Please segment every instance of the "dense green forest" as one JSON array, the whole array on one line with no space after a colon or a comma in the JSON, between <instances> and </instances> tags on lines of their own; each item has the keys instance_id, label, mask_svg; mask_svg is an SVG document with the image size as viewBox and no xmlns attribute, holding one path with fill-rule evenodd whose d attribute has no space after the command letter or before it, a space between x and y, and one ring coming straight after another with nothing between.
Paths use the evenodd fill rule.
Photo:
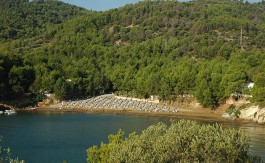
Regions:
<instances>
[{"instance_id":1,"label":"dense green forest","mask_svg":"<svg viewBox=\"0 0 265 163\"><path fill-rule=\"evenodd\" d=\"M186 94L194 95L201 104L206 107L216 107L234 92L253 95L252 102L261 102L265 101L265 14L265 2L251 3L235 0L194 0L190 2L166 1L143 1L133 5L127 5L121 8L100 12L90 11L55 0L0 0L0 101L5 101L30 94L35 95L37 101L41 99L43 93L47 91L53 92L58 99L69 99L77 97L92 96L110 92L119 92L129 96L142 97L148 97L152 95L158 95L161 100L173 100ZM250 90L243 88L247 82L255 82L254 88Z\"/></svg>"}]
</instances>

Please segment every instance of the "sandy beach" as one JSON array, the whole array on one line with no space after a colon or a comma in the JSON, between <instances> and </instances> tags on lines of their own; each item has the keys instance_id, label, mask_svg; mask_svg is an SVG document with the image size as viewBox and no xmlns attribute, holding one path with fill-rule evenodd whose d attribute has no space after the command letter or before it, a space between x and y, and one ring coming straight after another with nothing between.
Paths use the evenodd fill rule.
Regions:
<instances>
[{"instance_id":1,"label":"sandy beach","mask_svg":"<svg viewBox=\"0 0 265 163\"><path fill-rule=\"evenodd\" d=\"M177 113L167 112L150 112L140 111L129 109L111 109L107 108L103 109L92 108L94 109L80 108L74 108L62 109L47 107L40 107L35 111L44 112L79 112L89 114L119 114L134 115L147 116L162 117L166 117L174 119L175 118L198 120L212 121L215 122L224 122L222 121L232 122L249 123L251 122L241 119L232 120L230 119L226 119L222 117L223 111L216 109L218 110L213 110L206 108L200 109L202 108L194 109L195 108L191 109L192 108L186 109L179 109Z\"/></svg>"}]
</instances>

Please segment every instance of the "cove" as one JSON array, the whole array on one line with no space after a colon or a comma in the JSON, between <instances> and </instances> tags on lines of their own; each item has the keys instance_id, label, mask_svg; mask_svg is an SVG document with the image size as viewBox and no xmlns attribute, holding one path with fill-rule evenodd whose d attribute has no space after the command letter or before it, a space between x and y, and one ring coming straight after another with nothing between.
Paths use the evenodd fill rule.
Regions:
<instances>
[{"instance_id":1,"label":"cove","mask_svg":"<svg viewBox=\"0 0 265 163\"><path fill-rule=\"evenodd\" d=\"M116 134L119 129L123 129L126 134L136 131L138 133L149 126L161 122L169 123L170 118L164 117L119 114L90 114L86 113L42 112L20 112L14 116L0 116L0 136L4 137L3 145L11 148L13 158L18 157L29 163L33 162L44 163L48 162L53 163L63 162L63 160L67 160L70 163L79 163L86 162L86 149L94 145L100 145L101 142L107 142L107 136L110 134ZM222 122L217 122L222 124L226 127L232 127L238 129L242 129L248 133L251 138L250 145L254 154L262 156L262 159L265 160L265 126L250 123L228 122L224 121ZM217 123L213 120L205 119L199 119L195 119L200 123Z\"/></svg>"}]
</instances>

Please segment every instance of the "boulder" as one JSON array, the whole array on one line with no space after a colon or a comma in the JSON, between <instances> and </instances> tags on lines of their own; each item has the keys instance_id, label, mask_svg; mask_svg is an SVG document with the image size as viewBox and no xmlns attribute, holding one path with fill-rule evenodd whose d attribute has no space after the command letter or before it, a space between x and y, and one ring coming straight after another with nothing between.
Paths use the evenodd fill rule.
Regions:
<instances>
[{"instance_id":1,"label":"boulder","mask_svg":"<svg viewBox=\"0 0 265 163\"><path fill-rule=\"evenodd\" d=\"M240 118L253 121L258 123L260 124L264 124L265 122L265 108L261 108L258 106L251 106L247 108L239 111L241 112L241 113L239 117Z\"/></svg>"}]
</instances>

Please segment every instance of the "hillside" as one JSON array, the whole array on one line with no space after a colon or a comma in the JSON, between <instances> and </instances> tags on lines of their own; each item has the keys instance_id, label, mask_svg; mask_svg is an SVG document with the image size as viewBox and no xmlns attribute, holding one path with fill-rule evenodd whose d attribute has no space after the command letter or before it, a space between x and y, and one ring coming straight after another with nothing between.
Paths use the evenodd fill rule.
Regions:
<instances>
[{"instance_id":1,"label":"hillside","mask_svg":"<svg viewBox=\"0 0 265 163\"><path fill-rule=\"evenodd\" d=\"M10 40L22 38L29 38L40 35L41 33L46 31L49 26L62 23L78 15L82 15L82 11L83 9L66 4L59 1L50 0L46 1L42 0L34 0L30 2L27 0L0 0L1 7L0 5L1 15L0 20L1 22L0 27L1 31L0 40Z\"/></svg>"},{"instance_id":2,"label":"hillside","mask_svg":"<svg viewBox=\"0 0 265 163\"><path fill-rule=\"evenodd\" d=\"M239 1L221 0L195 0L191 2L163 1L146 1L103 12L97 12L89 11L57 1L10 1L0 0L1 8L0 21L4 22L0 28L0 76L0 93L0 100L16 97L29 92L36 94L40 101L43 92L48 91L54 92L59 99L66 99L83 96L92 96L109 92L115 92L137 97L147 97L151 95L158 95L161 100L174 100L186 94L192 94L204 106L216 107L234 92L253 95L253 101L260 102L265 101L265 86L264 81L265 75L265 57L264 53L265 37L265 3L250 4ZM252 91L244 88L245 83L255 81L255 85Z\"/></svg>"},{"instance_id":3,"label":"hillside","mask_svg":"<svg viewBox=\"0 0 265 163\"><path fill-rule=\"evenodd\" d=\"M73 6L63 3L59 1L51 0L46 1L42 0L34 0L29 2L28 0L0 0L0 8L1 12L0 17L0 42L4 43L0 48L1 52L5 54L14 54L26 52L30 51L35 48L41 46L46 43L49 43L49 36L51 36L59 29L62 24L70 19L79 15L83 15L88 12L81 8Z\"/></svg>"}]
</instances>

